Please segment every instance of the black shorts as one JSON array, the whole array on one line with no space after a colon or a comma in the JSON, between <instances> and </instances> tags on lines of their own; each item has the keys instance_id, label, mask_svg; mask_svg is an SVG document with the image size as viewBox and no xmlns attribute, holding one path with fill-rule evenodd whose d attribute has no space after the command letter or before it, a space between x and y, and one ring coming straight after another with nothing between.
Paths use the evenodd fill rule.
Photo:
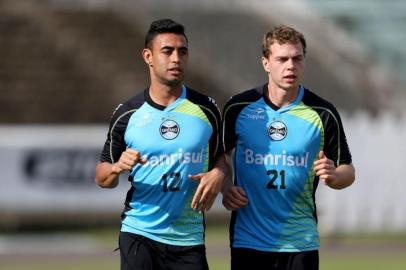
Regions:
<instances>
[{"instance_id":1,"label":"black shorts","mask_svg":"<svg viewBox=\"0 0 406 270\"><path fill-rule=\"evenodd\" d=\"M121 261L121 270L208 270L208 265L206 256L205 245L189 246L178 246L165 244L150 239L143 236L124 232L120 232L119 241L119 245Z\"/></svg>"},{"instance_id":2,"label":"black shorts","mask_svg":"<svg viewBox=\"0 0 406 270\"><path fill-rule=\"evenodd\" d=\"M265 252L252 249L242 248L231 248L231 270L241 270L252 269L259 270L263 269L270 270L319 270L319 255L318 250L302 252Z\"/></svg>"}]
</instances>

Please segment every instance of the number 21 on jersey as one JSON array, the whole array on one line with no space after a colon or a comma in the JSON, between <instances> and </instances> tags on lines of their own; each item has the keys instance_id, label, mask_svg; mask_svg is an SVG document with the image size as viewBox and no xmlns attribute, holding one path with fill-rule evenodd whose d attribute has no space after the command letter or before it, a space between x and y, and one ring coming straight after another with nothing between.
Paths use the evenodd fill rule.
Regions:
<instances>
[{"instance_id":1,"label":"number 21 on jersey","mask_svg":"<svg viewBox=\"0 0 406 270\"><path fill-rule=\"evenodd\" d=\"M281 171L276 170L272 169L274 170L269 170L267 171L267 175L270 176L269 182L267 184L267 189L286 189L285 176L285 170L279 170ZM280 184L279 186L275 184L275 182L279 177L280 179Z\"/></svg>"}]
</instances>

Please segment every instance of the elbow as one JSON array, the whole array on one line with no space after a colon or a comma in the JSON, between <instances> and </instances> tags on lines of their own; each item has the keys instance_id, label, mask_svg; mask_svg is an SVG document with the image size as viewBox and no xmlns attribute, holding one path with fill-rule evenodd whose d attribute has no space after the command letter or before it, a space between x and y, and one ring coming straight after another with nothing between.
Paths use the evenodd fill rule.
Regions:
<instances>
[{"instance_id":1,"label":"elbow","mask_svg":"<svg viewBox=\"0 0 406 270\"><path fill-rule=\"evenodd\" d=\"M355 177L353 177L349 182L347 186L348 187L352 185L355 181Z\"/></svg>"},{"instance_id":2,"label":"elbow","mask_svg":"<svg viewBox=\"0 0 406 270\"><path fill-rule=\"evenodd\" d=\"M99 162L96 167L95 180L95 182L99 187L104 188L115 188L118 184L118 174L114 174L110 173L111 168L111 164L110 164L106 162L102 163L103 162Z\"/></svg>"},{"instance_id":3,"label":"elbow","mask_svg":"<svg viewBox=\"0 0 406 270\"><path fill-rule=\"evenodd\" d=\"M335 186L331 187L338 190L344 189L350 186L354 183L355 179L356 178L350 178L345 181L343 181Z\"/></svg>"},{"instance_id":4,"label":"elbow","mask_svg":"<svg viewBox=\"0 0 406 270\"><path fill-rule=\"evenodd\" d=\"M355 181L355 170L353 164L348 164L350 165L342 165L337 168L336 173L336 177L333 181L325 183L331 188L339 190L344 189L352 185Z\"/></svg>"},{"instance_id":5,"label":"elbow","mask_svg":"<svg viewBox=\"0 0 406 270\"><path fill-rule=\"evenodd\" d=\"M97 178L95 178L95 182L99 187L104 188L105 187L103 183L103 181L102 181Z\"/></svg>"},{"instance_id":6,"label":"elbow","mask_svg":"<svg viewBox=\"0 0 406 270\"><path fill-rule=\"evenodd\" d=\"M355 181L355 173L352 177L348 186L351 186Z\"/></svg>"},{"instance_id":7,"label":"elbow","mask_svg":"<svg viewBox=\"0 0 406 270\"><path fill-rule=\"evenodd\" d=\"M114 188L118 185L118 181L115 180L110 182L105 180L106 179L100 179L96 177L95 179L95 183L100 187L106 189L110 189Z\"/></svg>"},{"instance_id":8,"label":"elbow","mask_svg":"<svg viewBox=\"0 0 406 270\"><path fill-rule=\"evenodd\" d=\"M351 169L349 177L349 184L348 186L352 185L355 181L356 176L355 173L355 168L351 163Z\"/></svg>"},{"instance_id":9,"label":"elbow","mask_svg":"<svg viewBox=\"0 0 406 270\"><path fill-rule=\"evenodd\" d=\"M104 182L105 181L103 181L100 179L96 177L95 179L95 183L100 187L103 188L107 188L107 187Z\"/></svg>"},{"instance_id":10,"label":"elbow","mask_svg":"<svg viewBox=\"0 0 406 270\"><path fill-rule=\"evenodd\" d=\"M355 169L353 165L352 164L348 166L343 180L343 185L338 188L339 189L343 189L348 187L352 185L355 181Z\"/></svg>"}]
</instances>

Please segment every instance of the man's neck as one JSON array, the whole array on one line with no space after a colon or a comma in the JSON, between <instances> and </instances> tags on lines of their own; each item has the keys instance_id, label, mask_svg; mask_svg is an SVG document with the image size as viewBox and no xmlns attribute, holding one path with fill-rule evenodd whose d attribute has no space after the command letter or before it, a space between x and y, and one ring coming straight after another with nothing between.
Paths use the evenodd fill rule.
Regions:
<instances>
[{"instance_id":1,"label":"man's neck","mask_svg":"<svg viewBox=\"0 0 406 270\"><path fill-rule=\"evenodd\" d=\"M152 85L152 83L149 89L149 94L152 100L153 101L158 104L167 107L177 99L179 98L182 92L182 84L178 85L179 86L172 87L165 85Z\"/></svg>"},{"instance_id":2,"label":"man's neck","mask_svg":"<svg viewBox=\"0 0 406 270\"><path fill-rule=\"evenodd\" d=\"M299 92L299 85L297 88L293 89L284 89L277 87L272 86L268 83L268 97L271 102L275 105L280 108L287 106L293 102L296 98Z\"/></svg>"}]
</instances>

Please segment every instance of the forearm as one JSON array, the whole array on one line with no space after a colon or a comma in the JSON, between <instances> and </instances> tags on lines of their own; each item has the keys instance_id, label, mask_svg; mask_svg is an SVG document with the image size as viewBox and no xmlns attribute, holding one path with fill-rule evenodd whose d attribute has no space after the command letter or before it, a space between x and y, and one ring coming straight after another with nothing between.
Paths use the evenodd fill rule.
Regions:
<instances>
[{"instance_id":1,"label":"forearm","mask_svg":"<svg viewBox=\"0 0 406 270\"><path fill-rule=\"evenodd\" d=\"M118 185L119 181L119 176L120 172L117 169L115 165L107 162L99 162L96 167L96 176L95 180L98 185L103 188L114 188Z\"/></svg>"},{"instance_id":2,"label":"forearm","mask_svg":"<svg viewBox=\"0 0 406 270\"><path fill-rule=\"evenodd\" d=\"M218 158L214 166L211 171L217 174L222 180L223 183L224 181L224 179L229 175L230 171L229 165L226 159L226 157L227 156L223 155L222 156Z\"/></svg>"},{"instance_id":3,"label":"forearm","mask_svg":"<svg viewBox=\"0 0 406 270\"><path fill-rule=\"evenodd\" d=\"M199 181L199 184L196 190L192 200L191 207L195 210L204 211L208 211L213 204L218 194L221 190L226 176L228 173L228 167L224 156L220 156L217 160L213 167L210 171L193 175L189 175L189 179Z\"/></svg>"},{"instance_id":4,"label":"forearm","mask_svg":"<svg viewBox=\"0 0 406 270\"><path fill-rule=\"evenodd\" d=\"M233 181L232 177L233 175L231 163L231 156L230 154L226 154L222 157L224 158L224 163L226 167L226 174L224 179L221 191L223 194L229 187L233 186Z\"/></svg>"},{"instance_id":5,"label":"forearm","mask_svg":"<svg viewBox=\"0 0 406 270\"><path fill-rule=\"evenodd\" d=\"M353 165L351 164L345 164L338 166L335 171L336 176L334 180L328 183L328 186L334 189L343 189L351 185L355 180L355 169Z\"/></svg>"}]
</instances>

